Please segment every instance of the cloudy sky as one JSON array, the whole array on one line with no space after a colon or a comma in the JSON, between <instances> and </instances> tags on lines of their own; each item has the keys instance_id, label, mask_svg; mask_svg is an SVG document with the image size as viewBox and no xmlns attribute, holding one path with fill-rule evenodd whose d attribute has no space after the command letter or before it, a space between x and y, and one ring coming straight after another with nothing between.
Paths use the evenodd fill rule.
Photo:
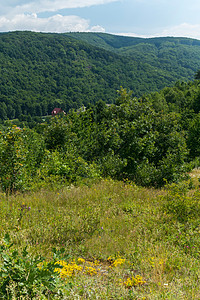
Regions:
<instances>
[{"instance_id":1,"label":"cloudy sky","mask_svg":"<svg viewBox=\"0 0 200 300\"><path fill-rule=\"evenodd\" d=\"M200 0L104 0L1 0L0 7L0 32L4 32L18 30L28 30L46 32L91 31L104 32L122 35L149 37L156 36L185 36L200 39Z\"/></svg>"}]
</instances>

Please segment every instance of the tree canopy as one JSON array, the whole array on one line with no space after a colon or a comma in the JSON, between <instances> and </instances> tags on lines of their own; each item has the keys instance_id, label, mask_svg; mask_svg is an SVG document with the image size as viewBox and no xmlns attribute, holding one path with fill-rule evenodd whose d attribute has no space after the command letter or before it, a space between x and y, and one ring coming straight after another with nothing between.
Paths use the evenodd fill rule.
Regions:
<instances>
[{"instance_id":1,"label":"tree canopy","mask_svg":"<svg viewBox=\"0 0 200 300\"><path fill-rule=\"evenodd\" d=\"M166 86L172 86L177 79L186 80L191 79L200 66L200 47L197 41L190 39L165 38L151 39L139 39L115 36L104 34L50 34L27 32L0 33L0 101L1 105L0 116L2 120L18 118L30 122L32 117L49 115L54 107L60 107L67 113L71 108L76 109L83 105L88 106L102 100L106 103L115 103L116 92L121 85L133 91L133 95L138 97L153 91L158 91Z\"/></svg>"}]
</instances>

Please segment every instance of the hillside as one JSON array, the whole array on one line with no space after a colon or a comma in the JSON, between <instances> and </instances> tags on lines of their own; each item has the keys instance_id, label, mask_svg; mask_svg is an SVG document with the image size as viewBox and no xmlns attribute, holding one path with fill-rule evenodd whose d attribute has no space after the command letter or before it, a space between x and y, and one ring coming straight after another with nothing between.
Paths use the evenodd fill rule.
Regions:
<instances>
[{"instance_id":1,"label":"hillside","mask_svg":"<svg viewBox=\"0 0 200 300\"><path fill-rule=\"evenodd\" d=\"M181 63L187 62L184 68L185 72L192 72L192 64L188 52L193 58L198 53L199 45L185 45L195 40L176 41L174 47L169 39L154 39L159 45L152 40L147 43L121 37L102 35L102 44L105 49L65 34L46 34L26 32L0 33L0 116L3 120L0 125L0 299L52 300L57 299L150 299L200 299L199 281L200 275L200 170L200 70L196 75L194 81L173 83L175 77L182 79L179 75ZM49 114L54 106L58 106L69 112L52 117L30 117ZM87 110L68 110L86 104ZM95 39L96 34L80 34L80 36ZM161 48L168 59L161 63ZM181 57L179 49L186 49ZM110 106L104 102L115 102ZM147 62L152 57L151 63Z\"/></svg>"},{"instance_id":2,"label":"hillside","mask_svg":"<svg viewBox=\"0 0 200 300\"><path fill-rule=\"evenodd\" d=\"M198 46L200 46L200 41L195 39L180 37L167 37L145 38L133 37L114 35L105 33L83 32L71 32L69 33L65 33L65 35L84 41L98 47L103 48L107 50L119 52L125 47L127 48L135 46L139 44L149 44L154 45L158 48L160 48L163 44L168 43L173 43L177 45Z\"/></svg>"},{"instance_id":3,"label":"hillside","mask_svg":"<svg viewBox=\"0 0 200 300\"><path fill-rule=\"evenodd\" d=\"M200 46L200 41L198 40L187 38L168 37L150 38L139 38L113 35L102 33L67 33L68 36L84 41L92 45L126 56L128 56L135 61L138 62L146 63L152 67L154 67L156 72L159 70L165 71L166 74L170 73L174 80L183 80L193 79L194 74L199 66ZM166 80L166 85L170 84Z\"/></svg>"},{"instance_id":4,"label":"hillside","mask_svg":"<svg viewBox=\"0 0 200 300\"><path fill-rule=\"evenodd\" d=\"M0 100L1 104L0 119L25 117L47 115L55 106L60 107L66 111L72 108L78 108L83 104L87 106L95 103L101 99L108 104L114 102L116 97L116 91L122 86L132 90L135 97L172 85L177 80L189 80L200 67L200 48L197 40L181 39L182 42L178 43L178 39L174 40L173 53L172 48L171 42L162 38L148 40L148 44L144 44L144 39L138 39L101 34L47 34L27 32L0 33ZM83 42L75 38L88 37ZM92 42L90 37L98 40ZM178 54L182 48L182 56ZM159 56L156 52L159 46ZM162 47L163 58L161 55ZM98 42L101 37L101 43Z\"/></svg>"},{"instance_id":5,"label":"hillside","mask_svg":"<svg viewBox=\"0 0 200 300\"><path fill-rule=\"evenodd\" d=\"M6 300L10 294L13 299L61 299L130 299L174 299L181 300L191 299L196 300L200 299L199 280L200 273L199 246L200 196L198 186L193 190L188 190L187 183L180 185L176 185L164 190L144 189L127 182L117 182L110 180L104 180L90 186L74 187L68 187L55 191L44 190L28 194L1 196L0 225L0 280L0 298ZM61 260L64 267L61 272L55 274L55 268L60 268L57 262Z\"/></svg>"}]
</instances>

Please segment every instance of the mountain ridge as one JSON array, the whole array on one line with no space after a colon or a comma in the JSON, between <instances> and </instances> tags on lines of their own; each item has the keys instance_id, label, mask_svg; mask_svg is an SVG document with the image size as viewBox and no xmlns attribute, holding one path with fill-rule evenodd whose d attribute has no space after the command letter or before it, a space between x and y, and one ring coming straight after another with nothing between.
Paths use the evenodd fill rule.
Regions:
<instances>
[{"instance_id":1,"label":"mountain ridge","mask_svg":"<svg viewBox=\"0 0 200 300\"><path fill-rule=\"evenodd\" d=\"M27 116L39 116L49 114L54 107L60 107L67 112L70 108L76 109L82 105L91 105L100 100L112 104L116 98L116 91L122 86L133 91L134 96L139 97L146 93L159 90L167 86L172 86L177 80L184 81L192 80L196 71L200 68L200 41L186 38L160 38L148 39L123 37L100 33L38 33L26 31L0 33L0 94L1 110L0 119L17 118L22 115ZM105 48L108 43L107 49L102 49L98 39L104 41ZM92 45L91 36L97 45ZM79 40L84 37L88 40Z\"/></svg>"}]
</instances>

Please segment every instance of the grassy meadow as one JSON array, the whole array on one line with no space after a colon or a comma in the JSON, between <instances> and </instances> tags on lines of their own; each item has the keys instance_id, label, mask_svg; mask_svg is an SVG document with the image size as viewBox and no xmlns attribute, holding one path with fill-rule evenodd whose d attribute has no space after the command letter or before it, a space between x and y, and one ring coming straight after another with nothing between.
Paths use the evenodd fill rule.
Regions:
<instances>
[{"instance_id":1,"label":"grassy meadow","mask_svg":"<svg viewBox=\"0 0 200 300\"><path fill-rule=\"evenodd\" d=\"M164 189L153 189L141 188L127 181L121 182L108 179L93 183L76 186L64 187L54 191L45 189L35 192L8 196L2 193L0 197L1 269L0 274L5 282L1 287L1 299L8 299L173 299L200 299L200 262L199 258L200 232L199 222L200 218L200 194L197 181L184 182L178 185L174 184ZM38 274L31 282L30 275L40 269L41 265L49 277L57 275L52 289L43 281L37 282ZM20 288L18 283L20 276L24 285ZM5 274L5 267L10 279ZM56 273L56 263L58 268Z\"/></svg>"}]
</instances>

